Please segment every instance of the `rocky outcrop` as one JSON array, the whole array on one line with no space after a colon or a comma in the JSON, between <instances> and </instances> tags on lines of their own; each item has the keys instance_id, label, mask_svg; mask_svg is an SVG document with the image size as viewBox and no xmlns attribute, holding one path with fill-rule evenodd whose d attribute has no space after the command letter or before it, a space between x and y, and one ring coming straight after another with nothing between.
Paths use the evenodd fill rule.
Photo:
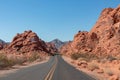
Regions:
<instances>
[{"instance_id":1,"label":"rocky outcrop","mask_svg":"<svg viewBox=\"0 0 120 80\"><path fill-rule=\"evenodd\" d=\"M58 50L55 46L55 44L48 42L46 42L47 46L47 50L52 53L57 53L58 51Z\"/></svg>"},{"instance_id":2,"label":"rocky outcrop","mask_svg":"<svg viewBox=\"0 0 120 80\"><path fill-rule=\"evenodd\" d=\"M70 43L64 46L61 48L61 52L64 52L65 48L67 48L67 50L65 52L68 52L65 54L77 53L84 52L82 53L88 52L93 53L99 55L119 55L120 51L120 6L118 6L118 7L114 9L112 8L107 8L103 10L98 20L94 26L91 30L90 32L82 31L83 32L79 31L74 37L74 40ZM69 48L67 45L70 45Z\"/></svg>"},{"instance_id":3,"label":"rocky outcrop","mask_svg":"<svg viewBox=\"0 0 120 80\"><path fill-rule=\"evenodd\" d=\"M94 53L101 54L99 55L103 54L110 55L108 54L112 55L116 55L120 53L120 6L118 6L118 7L114 9L112 8L107 8L103 10L98 20L95 25L90 32L90 33L94 32L98 35L99 41L93 52Z\"/></svg>"},{"instance_id":4,"label":"rocky outcrop","mask_svg":"<svg viewBox=\"0 0 120 80\"><path fill-rule=\"evenodd\" d=\"M96 33L89 34L89 32L85 31L81 31L83 32L79 31L74 37L73 41L66 44L67 45L62 46L62 48L60 50L61 53L64 53L68 55L71 54L78 53L82 53L80 52L84 53L88 52L92 52L93 48L95 47L97 42L98 42L98 38Z\"/></svg>"},{"instance_id":5,"label":"rocky outcrop","mask_svg":"<svg viewBox=\"0 0 120 80\"><path fill-rule=\"evenodd\" d=\"M72 46L71 45L72 41L69 41L69 42L63 45L60 49L60 53L64 54L65 55L69 55L73 53Z\"/></svg>"},{"instance_id":6,"label":"rocky outcrop","mask_svg":"<svg viewBox=\"0 0 120 80\"><path fill-rule=\"evenodd\" d=\"M30 30L28 31L23 32L25 33L19 34L18 34L14 37L12 42L7 46L6 51L8 51L8 53L24 53L22 54L38 51L36 52L45 53L49 53L50 54L54 52L52 50L48 50L49 46L47 46L47 45L43 40L39 39L39 38L36 33L35 33Z\"/></svg>"}]
</instances>

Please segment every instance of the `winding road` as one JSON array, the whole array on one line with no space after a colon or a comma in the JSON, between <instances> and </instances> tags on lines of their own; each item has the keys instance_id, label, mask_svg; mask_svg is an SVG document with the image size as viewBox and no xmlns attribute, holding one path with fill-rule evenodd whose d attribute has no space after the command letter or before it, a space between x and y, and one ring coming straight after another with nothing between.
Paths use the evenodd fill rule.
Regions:
<instances>
[{"instance_id":1,"label":"winding road","mask_svg":"<svg viewBox=\"0 0 120 80\"><path fill-rule=\"evenodd\" d=\"M68 63L64 61L60 55L55 55L57 56L52 56L49 60L48 62L36 65L26 68L21 69L14 73L8 74L8 75L4 77L0 77L0 80L95 80L95 79L80 71L76 69L72 66L68 64Z\"/></svg>"}]
</instances>

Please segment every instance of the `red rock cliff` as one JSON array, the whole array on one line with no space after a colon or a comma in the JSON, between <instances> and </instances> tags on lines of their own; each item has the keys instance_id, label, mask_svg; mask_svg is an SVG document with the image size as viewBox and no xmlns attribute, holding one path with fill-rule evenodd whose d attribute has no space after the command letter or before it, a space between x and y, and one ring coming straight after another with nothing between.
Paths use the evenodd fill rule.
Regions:
<instances>
[{"instance_id":1,"label":"red rock cliff","mask_svg":"<svg viewBox=\"0 0 120 80\"><path fill-rule=\"evenodd\" d=\"M100 54L101 56L101 54L110 55L116 55L120 54L120 6L117 6L119 7L112 9L114 8L107 8L103 10L98 20L94 26L91 30L90 32L84 32L86 31L80 32L80 31L74 36L74 40L71 43L67 44L61 48L61 53L66 52L66 54L69 54L83 52L88 52L96 54ZM69 48L68 46L69 44Z\"/></svg>"}]
</instances>

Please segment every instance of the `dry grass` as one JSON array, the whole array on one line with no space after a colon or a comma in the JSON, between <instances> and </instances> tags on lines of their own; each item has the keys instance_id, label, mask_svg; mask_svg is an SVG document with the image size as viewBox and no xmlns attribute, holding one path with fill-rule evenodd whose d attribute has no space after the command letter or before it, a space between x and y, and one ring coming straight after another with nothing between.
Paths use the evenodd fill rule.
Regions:
<instances>
[{"instance_id":1,"label":"dry grass","mask_svg":"<svg viewBox=\"0 0 120 80\"><path fill-rule=\"evenodd\" d=\"M10 54L0 53L0 69L4 69L9 67L13 67L11 66L18 64L19 65L23 65L23 63L28 62L33 62L37 60L37 61L41 61L44 59L38 54L40 53L32 53L28 56L24 54L25 55L16 55Z\"/></svg>"},{"instance_id":2,"label":"dry grass","mask_svg":"<svg viewBox=\"0 0 120 80\"><path fill-rule=\"evenodd\" d=\"M85 59L83 60L90 61L95 59L99 59L98 58L96 55L89 53L73 53L71 56L72 59L74 60L78 60L80 58Z\"/></svg>"},{"instance_id":3,"label":"dry grass","mask_svg":"<svg viewBox=\"0 0 120 80\"><path fill-rule=\"evenodd\" d=\"M98 64L94 63L88 63L90 64L86 67L91 71L94 71L95 69L99 69L99 68Z\"/></svg>"},{"instance_id":4,"label":"dry grass","mask_svg":"<svg viewBox=\"0 0 120 80\"><path fill-rule=\"evenodd\" d=\"M16 62L12 59L8 59L6 55L2 53L0 53L0 69L7 67L10 67L14 65L15 63Z\"/></svg>"},{"instance_id":5,"label":"dry grass","mask_svg":"<svg viewBox=\"0 0 120 80\"><path fill-rule=\"evenodd\" d=\"M42 59L40 55L38 53L34 53L30 55L27 61L32 62L39 59L40 61Z\"/></svg>"}]
</instances>

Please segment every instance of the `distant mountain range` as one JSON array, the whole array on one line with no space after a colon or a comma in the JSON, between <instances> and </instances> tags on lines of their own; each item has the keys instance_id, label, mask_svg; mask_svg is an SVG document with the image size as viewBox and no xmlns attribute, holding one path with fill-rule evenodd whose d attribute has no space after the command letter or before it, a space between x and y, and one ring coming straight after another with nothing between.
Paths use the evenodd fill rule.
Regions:
<instances>
[{"instance_id":1,"label":"distant mountain range","mask_svg":"<svg viewBox=\"0 0 120 80\"><path fill-rule=\"evenodd\" d=\"M0 40L0 50L4 48L4 45L8 44L7 43L1 39Z\"/></svg>"},{"instance_id":2,"label":"distant mountain range","mask_svg":"<svg viewBox=\"0 0 120 80\"><path fill-rule=\"evenodd\" d=\"M0 40L0 44L2 44L7 43L1 39Z\"/></svg>"},{"instance_id":3,"label":"distant mountain range","mask_svg":"<svg viewBox=\"0 0 120 80\"><path fill-rule=\"evenodd\" d=\"M55 40L50 41L50 43L53 43L57 49L60 49L60 47L69 42L66 41L64 42L58 39L53 39Z\"/></svg>"}]
</instances>

